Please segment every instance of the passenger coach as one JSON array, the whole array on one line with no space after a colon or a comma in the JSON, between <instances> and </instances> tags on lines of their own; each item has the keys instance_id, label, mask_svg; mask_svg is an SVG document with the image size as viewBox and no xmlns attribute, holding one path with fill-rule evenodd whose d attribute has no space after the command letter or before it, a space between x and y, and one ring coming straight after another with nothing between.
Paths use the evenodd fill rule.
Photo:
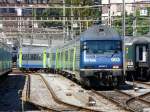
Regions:
<instances>
[{"instance_id":1,"label":"passenger coach","mask_svg":"<svg viewBox=\"0 0 150 112\"><path fill-rule=\"evenodd\" d=\"M150 80L150 35L145 35L147 36L139 37L130 37L126 38L125 47L126 45L126 67L127 79L130 80L143 80L147 81Z\"/></svg>"},{"instance_id":2,"label":"passenger coach","mask_svg":"<svg viewBox=\"0 0 150 112\"><path fill-rule=\"evenodd\" d=\"M37 71L38 70L42 70L47 68L47 61L46 63L47 57L47 53L46 48L42 47L33 47L27 46L29 47L23 47L19 49L17 61L17 65L20 69L25 70L33 70Z\"/></svg>"}]
</instances>

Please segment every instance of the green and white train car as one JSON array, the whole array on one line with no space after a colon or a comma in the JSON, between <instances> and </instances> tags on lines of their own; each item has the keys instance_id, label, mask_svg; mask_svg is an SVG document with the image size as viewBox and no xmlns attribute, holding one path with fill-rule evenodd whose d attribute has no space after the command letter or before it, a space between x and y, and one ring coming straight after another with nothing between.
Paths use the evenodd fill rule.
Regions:
<instances>
[{"instance_id":1,"label":"green and white train car","mask_svg":"<svg viewBox=\"0 0 150 112\"><path fill-rule=\"evenodd\" d=\"M5 44L1 42L0 43L0 76L5 74L11 71L12 66L12 62L11 51L10 47L9 47Z\"/></svg>"},{"instance_id":2,"label":"green and white train car","mask_svg":"<svg viewBox=\"0 0 150 112\"><path fill-rule=\"evenodd\" d=\"M79 56L80 50L80 46L79 41L75 40L67 44L62 47L52 48L49 50L49 58L47 60L49 61L47 66L48 66L49 69L54 72L61 72L59 71L63 72L63 73L68 75L68 77L75 78L75 76L78 80L80 78L79 73L79 67L80 67L79 63L80 57L79 58L80 54Z\"/></svg>"},{"instance_id":3,"label":"green and white train car","mask_svg":"<svg viewBox=\"0 0 150 112\"><path fill-rule=\"evenodd\" d=\"M125 54L126 60L126 67L127 79L132 80L150 80L150 37L146 36L144 37L130 37L126 38L125 46L126 52L126 56Z\"/></svg>"}]
</instances>

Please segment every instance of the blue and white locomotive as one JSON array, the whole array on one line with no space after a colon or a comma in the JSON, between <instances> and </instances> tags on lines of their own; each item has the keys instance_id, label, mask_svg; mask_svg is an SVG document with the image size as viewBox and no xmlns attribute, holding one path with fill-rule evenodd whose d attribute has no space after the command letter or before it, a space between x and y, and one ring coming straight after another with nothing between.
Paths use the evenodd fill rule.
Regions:
<instances>
[{"instance_id":1,"label":"blue and white locomotive","mask_svg":"<svg viewBox=\"0 0 150 112\"><path fill-rule=\"evenodd\" d=\"M80 35L80 37L75 40L73 40L62 46L57 48L51 48L50 50L49 57L50 55L49 60L51 65L49 65L50 69L61 72L72 78L77 80L82 84L84 84L90 86L97 86L101 85L110 86L116 86L122 83L124 83L123 64L123 54L122 43L123 43L122 39L116 31L109 27L102 25L94 25Z\"/></svg>"}]
</instances>

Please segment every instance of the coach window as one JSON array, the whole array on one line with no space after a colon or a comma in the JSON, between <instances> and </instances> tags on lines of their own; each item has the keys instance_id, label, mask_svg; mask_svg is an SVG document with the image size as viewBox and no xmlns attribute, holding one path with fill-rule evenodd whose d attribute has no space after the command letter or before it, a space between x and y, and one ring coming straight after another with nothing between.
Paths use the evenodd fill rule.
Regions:
<instances>
[{"instance_id":1,"label":"coach window","mask_svg":"<svg viewBox=\"0 0 150 112\"><path fill-rule=\"evenodd\" d=\"M36 60L36 54L33 54L33 60Z\"/></svg>"},{"instance_id":2,"label":"coach window","mask_svg":"<svg viewBox=\"0 0 150 112\"><path fill-rule=\"evenodd\" d=\"M35 59L34 58L34 54L31 54L31 60Z\"/></svg>"},{"instance_id":3,"label":"coach window","mask_svg":"<svg viewBox=\"0 0 150 112\"><path fill-rule=\"evenodd\" d=\"M36 59L37 55L38 54L34 54L33 57L34 57L33 60L38 60Z\"/></svg>"},{"instance_id":4,"label":"coach window","mask_svg":"<svg viewBox=\"0 0 150 112\"><path fill-rule=\"evenodd\" d=\"M52 60L55 60L55 53L52 53Z\"/></svg>"},{"instance_id":5,"label":"coach window","mask_svg":"<svg viewBox=\"0 0 150 112\"><path fill-rule=\"evenodd\" d=\"M25 54L23 54L22 57L23 60L25 60ZM19 56L18 55L18 57L19 57Z\"/></svg>"},{"instance_id":6,"label":"coach window","mask_svg":"<svg viewBox=\"0 0 150 112\"><path fill-rule=\"evenodd\" d=\"M32 60L32 54L29 54L29 60Z\"/></svg>"},{"instance_id":7,"label":"coach window","mask_svg":"<svg viewBox=\"0 0 150 112\"><path fill-rule=\"evenodd\" d=\"M61 53L61 59L63 62L63 50Z\"/></svg>"},{"instance_id":8,"label":"coach window","mask_svg":"<svg viewBox=\"0 0 150 112\"><path fill-rule=\"evenodd\" d=\"M38 54L35 54L35 60L38 60Z\"/></svg>"},{"instance_id":9,"label":"coach window","mask_svg":"<svg viewBox=\"0 0 150 112\"><path fill-rule=\"evenodd\" d=\"M52 58L51 56L52 60L54 60L54 53L51 53Z\"/></svg>"},{"instance_id":10,"label":"coach window","mask_svg":"<svg viewBox=\"0 0 150 112\"><path fill-rule=\"evenodd\" d=\"M33 54L33 60L36 60L36 54Z\"/></svg>"},{"instance_id":11,"label":"coach window","mask_svg":"<svg viewBox=\"0 0 150 112\"><path fill-rule=\"evenodd\" d=\"M70 60L73 60L73 57L74 49L71 49L71 53Z\"/></svg>"},{"instance_id":12,"label":"coach window","mask_svg":"<svg viewBox=\"0 0 150 112\"><path fill-rule=\"evenodd\" d=\"M36 60L40 60L40 54L37 54L36 56Z\"/></svg>"},{"instance_id":13,"label":"coach window","mask_svg":"<svg viewBox=\"0 0 150 112\"><path fill-rule=\"evenodd\" d=\"M42 54L38 54L38 60L42 60Z\"/></svg>"},{"instance_id":14,"label":"coach window","mask_svg":"<svg viewBox=\"0 0 150 112\"><path fill-rule=\"evenodd\" d=\"M26 60L27 58L27 54L23 54L22 57L23 60Z\"/></svg>"},{"instance_id":15,"label":"coach window","mask_svg":"<svg viewBox=\"0 0 150 112\"><path fill-rule=\"evenodd\" d=\"M31 54L28 54L28 60L31 60Z\"/></svg>"},{"instance_id":16,"label":"coach window","mask_svg":"<svg viewBox=\"0 0 150 112\"><path fill-rule=\"evenodd\" d=\"M65 60L68 61L68 51L66 51L65 54Z\"/></svg>"},{"instance_id":17,"label":"coach window","mask_svg":"<svg viewBox=\"0 0 150 112\"><path fill-rule=\"evenodd\" d=\"M38 54L35 54L34 56L34 60L38 60Z\"/></svg>"},{"instance_id":18,"label":"coach window","mask_svg":"<svg viewBox=\"0 0 150 112\"><path fill-rule=\"evenodd\" d=\"M33 60L33 54L30 54L30 60Z\"/></svg>"},{"instance_id":19,"label":"coach window","mask_svg":"<svg viewBox=\"0 0 150 112\"><path fill-rule=\"evenodd\" d=\"M30 54L26 54L26 60L29 60L30 58Z\"/></svg>"},{"instance_id":20,"label":"coach window","mask_svg":"<svg viewBox=\"0 0 150 112\"><path fill-rule=\"evenodd\" d=\"M47 57L49 57L49 53L47 53Z\"/></svg>"}]
</instances>

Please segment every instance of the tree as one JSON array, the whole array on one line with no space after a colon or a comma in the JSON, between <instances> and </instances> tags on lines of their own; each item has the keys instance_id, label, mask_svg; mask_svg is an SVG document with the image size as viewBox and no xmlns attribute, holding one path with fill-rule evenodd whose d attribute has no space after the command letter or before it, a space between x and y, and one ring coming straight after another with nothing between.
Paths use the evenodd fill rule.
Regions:
<instances>
[{"instance_id":1,"label":"tree","mask_svg":"<svg viewBox=\"0 0 150 112\"><path fill-rule=\"evenodd\" d=\"M99 9L90 9L90 8L76 9L78 8L74 9L76 8L72 9L73 13L74 19L78 19L78 17L82 17L80 18L83 19L86 17L87 19L92 18L92 19L96 18L100 18L100 14L101 16ZM89 6L93 5L94 1L93 3L93 0L65 0L65 5L68 6L72 6L70 5L77 6ZM46 17L51 16L55 16L56 18L63 15L63 10L61 9L46 9L42 15L46 20ZM56 24L59 23L60 26L60 22L44 22L46 23L42 24L46 27L54 25L58 25ZM68 20L72 19L71 18L71 11L70 9L66 9L66 15ZM82 22L83 27L87 26L86 25L86 22ZM89 22L89 25L93 23L91 22ZM71 23L69 22L67 23L71 25Z\"/></svg>"},{"instance_id":2,"label":"tree","mask_svg":"<svg viewBox=\"0 0 150 112\"><path fill-rule=\"evenodd\" d=\"M149 24L150 26L150 21L148 21L148 17L142 17L140 14L140 9L136 10L136 17L133 16L133 14L127 15L127 12L126 15L126 35L131 36L133 35L133 20L136 19L136 24L137 28L136 26L137 35L144 35L148 33L149 31L149 26L150 28ZM115 17L112 25L113 25L120 34L122 33L122 15L120 16ZM147 8L148 12L148 16L150 16L150 8Z\"/></svg>"},{"instance_id":3,"label":"tree","mask_svg":"<svg viewBox=\"0 0 150 112\"><path fill-rule=\"evenodd\" d=\"M140 16L140 9L136 11L138 12L136 12L137 18L137 25L141 26L142 27L137 27L137 33L140 33L142 35L147 34L149 32L150 24L149 18L150 14L150 7L147 8L148 12L148 17L144 17Z\"/></svg>"}]
</instances>

